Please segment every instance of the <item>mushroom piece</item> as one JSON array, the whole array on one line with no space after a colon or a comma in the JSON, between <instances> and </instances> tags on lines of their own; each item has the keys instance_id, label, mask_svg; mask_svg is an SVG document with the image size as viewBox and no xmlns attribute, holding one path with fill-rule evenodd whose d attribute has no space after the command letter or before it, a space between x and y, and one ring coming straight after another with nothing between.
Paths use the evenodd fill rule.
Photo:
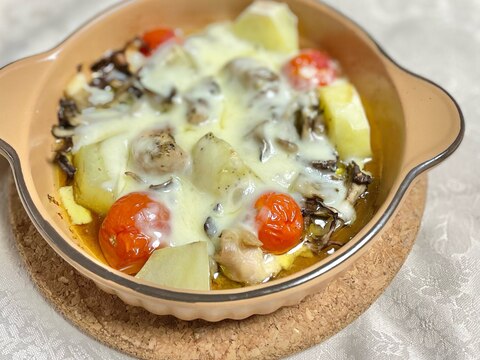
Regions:
<instances>
[{"instance_id":1,"label":"mushroom piece","mask_svg":"<svg viewBox=\"0 0 480 360\"><path fill-rule=\"evenodd\" d=\"M347 201L353 205L361 196L365 194L368 186L373 180L372 176L362 171L359 166L354 160L346 166L346 184L348 188Z\"/></svg>"},{"instance_id":2,"label":"mushroom piece","mask_svg":"<svg viewBox=\"0 0 480 360\"><path fill-rule=\"evenodd\" d=\"M365 193L367 189L367 185L361 184L351 183L349 188L348 191L346 199L350 204L354 205L359 198Z\"/></svg>"},{"instance_id":3,"label":"mushroom piece","mask_svg":"<svg viewBox=\"0 0 480 360\"><path fill-rule=\"evenodd\" d=\"M262 163L267 161L271 158L274 153L274 148L272 143L267 136L265 127L270 123L268 121L264 121L252 127L254 128L246 134L246 138L251 137L259 144L260 154L259 159Z\"/></svg>"},{"instance_id":4,"label":"mushroom piece","mask_svg":"<svg viewBox=\"0 0 480 360\"><path fill-rule=\"evenodd\" d=\"M302 139L310 139L313 134L319 135L325 132L324 120L322 114L319 109L319 102L315 92L313 91L299 95L293 105L293 109L294 123L299 135Z\"/></svg>"},{"instance_id":5,"label":"mushroom piece","mask_svg":"<svg viewBox=\"0 0 480 360\"><path fill-rule=\"evenodd\" d=\"M314 160L309 163L311 167L320 171L329 172L334 172L337 170L339 161L338 156L335 160L331 159L332 160Z\"/></svg>"},{"instance_id":6,"label":"mushroom piece","mask_svg":"<svg viewBox=\"0 0 480 360\"><path fill-rule=\"evenodd\" d=\"M178 91L175 87L171 87L165 95L161 95L146 88L141 83L141 88L145 95L147 100L152 107L153 108L161 112L168 112L175 104L179 103L180 99L181 99L178 93Z\"/></svg>"},{"instance_id":7,"label":"mushroom piece","mask_svg":"<svg viewBox=\"0 0 480 360\"><path fill-rule=\"evenodd\" d=\"M99 73L107 74L115 70L122 73L126 75L131 75L125 55L123 48L122 50L115 51L107 53L106 55L96 62L91 65L90 68L92 72Z\"/></svg>"},{"instance_id":8,"label":"mushroom piece","mask_svg":"<svg viewBox=\"0 0 480 360\"><path fill-rule=\"evenodd\" d=\"M241 88L241 93L245 94L244 99L248 108L263 112L265 120L281 120L285 118L287 109L291 101L292 94L286 82L282 80L278 74L270 69L261 62L250 58L236 58L225 65L223 71L231 84Z\"/></svg>"},{"instance_id":9,"label":"mushroom piece","mask_svg":"<svg viewBox=\"0 0 480 360\"><path fill-rule=\"evenodd\" d=\"M149 189L157 191L162 191L166 192L171 190L172 186L174 186L174 182L175 182L173 178L171 178L159 184L153 184L149 186Z\"/></svg>"},{"instance_id":10,"label":"mushroom piece","mask_svg":"<svg viewBox=\"0 0 480 360\"><path fill-rule=\"evenodd\" d=\"M216 121L220 118L223 107L223 96L219 84L212 78L209 77L204 79L190 89L185 95L185 99L187 106L187 118L189 123L199 125L211 121Z\"/></svg>"},{"instance_id":11,"label":"mushroom piece","mask_svg":"<svg viewBox=\"0 0 480 360\"><path fill-rule=\"evenodd\" d=\"M299 149L298 146L298 145L293 142L284 139L278 138L275 139L276 144L286 152L289 153L297 153Z\"/></svg>"},{"instance_id":12,"label":"mushroom piece","mask_svg":"<svg viewBox=\"0 0 480 360\"><path fill-rule=\"evenodd\" d=\"M186 167L188 160L187 154L175 141L174 137L167 131L149 131L141 135L132 141L131 152L133 159L137 167L147 173L158 174L163 174L176 172L180 172Z\"/></svg>"},{"instance_id":13,"label":"mushroom piece","mask_svg":"<svg viewBox=\"0 0 480 360\"><path fill-rule=\"evenodd\" d=\"M125 55L124 50L117 50L119 51L109 52L102 58L95 63L91 65L92 77L89 90L90 93L100 95L100 91L109 92L114 92L117 98L119 94L123 94L126 91L132 80L132 74L129 70L128 64ZM112 102L113 98L104 102L93 102L90 96L90 102L94 105L100 104L105 105Z\"/></svg>"},{"instance_id":14,"label":"mushroom piece","mask_svg":"<svg viewBox=\"0 0 480 360\"><path fill-rule=\"evenodd\" d=\"M231 61L225 65L224 70L229 78L236 81L248 91L246 92L253 95L250 99L249 106L253 106L256 104L262 104L268 108L271 108L272 118L276 119L280 117L282 111L278 109L277 98L281 92L281 86L280 77L274 72L258 61L248 58L238 58Z\"/></svg>"},{"instance_id":15,"label":"mushroom piece","mask_svg":"<svg viewBox=\"0 0 480 360\"><path fill-rule=\"evenodd\" d=\"M76 169L65 152L61 151L58 151L55 157L55 161L63 172L66 174L68 179L72 179L76 173Z\"/></svg>"},{"instance_id":16,"label":"mushroom piece","mask_svg":"<svg viewBox=\"0 0 480 360\"><path fill-rule=\"evenodd\" d=\"M71 127L79 124L74 120L80 112L76 103L73 99L61 98L59 102L59 106L57 114L58 122L59 127Z\"/></svg>"},{"instance_id":17,"label":"mushroom piece","mask_svg":"<svg viewBox=\"0 0 480 360\"><path fill-rule=\"evenodd\" d=\"M136 53L143 57L139 51L141 44L140 39L135 39L126 45L126 47L120 50L107 53L107 54L91 66L92 78L87 89L90 94L89 100L91 104L96 105L108 106L117 103L126 103L130 104L144 95L144 91L143 86L140 82L135 71L131 71L131 65L126 54L128 48L131 54ZM98 100L103 94L104 99Z\"/></svg>"},{"instance_id":18,"label":"mushroom piece","mask_svg":"<svg viewBox=\"0 0 480 360\"><path fill-rule=\"evenodd\" d=\"M269 92L278 92L279 86L279 76L275 73L257 61L250 58L237 58L226 64L224 69L230 77L239 81L246 88L265 94Z\"/></svg>"},{"instance_id":19,"label":"mushroom piece","mask_svg":"<svg viewBox=\"0 0 480 360\"><path fill-rule=\"evenodd\" d=\"M304 218L305 238L306 243L312 251L317 252L317 253L328 244L333 233L337 229L343 226L342 222L339 218L336 210L325 205L320 197L316 196L313 196L305 199L305 203L302 212Z\"/></svg>"},{"instance_id":20,"label":"mushroom piece","mask_svg":"<svg viewBox=\"0 0 480 360\"><path fill-rule=\"evenodd\" d=\"M220 266L224 275L234 281L246 284L255 284L263 282L269 279L280 271L281 267L275 260L271 254L264 254L260 247L262 244L253 233L243 229L229 229L222 231L220 238L220 250L214 255L214 259Z\"/></svg>"},{"instance_id":21,"label":"mushroom piece","mask_svg":"<svg viewBox=\"0 0 480 360\"><path fill-rule=\"evenodd\" d=\"M347 172L351 173L352 178L352 182L359 185L367 185L371 183L373 181L372 176L362 171L358 165L353 161L348 165L347 170Z\"/></svg>"},{"instance_id":22,"label":"mushroom piece","mask_svg":"<svg viewBox=\"0 0 480 360\"><path fill-rule=\"evenodd\" d=\"M135 173L130 171L127 171L123 174L130 177L138 183L141 183L145 184L147 182L142 177Z\"/></svg>"},{"instance_id":23,"label":"mushroom piece","mask_svg":"<svg viewBox=\"0 0 480 360\"><path fill-rule=\"evenodd\" d=\"M75 130L74 127L64 127L57 125L56 125L52 127L51 132L54 137L58 139L71 138L74 134Z\"/></svg>"}]
</instances>

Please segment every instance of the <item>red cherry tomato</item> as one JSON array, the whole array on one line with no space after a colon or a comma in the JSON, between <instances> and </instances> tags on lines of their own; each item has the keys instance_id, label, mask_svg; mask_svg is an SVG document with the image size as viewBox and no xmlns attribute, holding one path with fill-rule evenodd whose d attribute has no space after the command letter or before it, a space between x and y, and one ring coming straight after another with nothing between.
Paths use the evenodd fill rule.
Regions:
<instances>
[{"instance_id":1,"label":"red cherry tomato","mask_svg":"<svg viewBox=\"0 0 480 360\"><path fill-rule=\"evenodd\" d=\"M99 233L99 243L105 257L110 266L128 274L134 274L138 272L155 249L166 245L165 237L170 234L170 213L164 205L152 199L145 193L131 193L115 201L110 209L101 226Z\"/></svg>"},{"instance_id":2,"label":"red cherry tomato","mask_svg":"<svg viewBox=\"0 0 480 360\"><path fill-rule=\"evenodd\" d=\"M146 56L150 56L153 51L162 44L171 39L176 37L174 29L169 28L156 28L156 29L146 32L142 37L144 44L139 50Z\"/></svg>"},{"instance_id":3,"label":"red cherry tomato","mask_svg":"<svg viewBox=\"0 0 480 360\"><path fill-rule=\"evenodd\" d=\"M291 59L289 62L284 65L283 70L284 74L288 77L292 86L299 90L310 90L320 86L324 86L329 84L335 80L338 74L338 69L336 64L329 55L321 51L311 49L301 50L300 54Z\"/></svg>"},{"instance_id":4,"label":"red cherry tomato","mask_svg":"<svg viewBox=\"0 0 480 360\"><path fill-rule=\"evenodd\" d=\"M256 221L258 228L258 235L259 239L263 244L263 249L271 253L280 254L288 251L299 243L303 232L303 217L300 208L293 198L286 194L270 192L264 194L258 198L255 204L255 209L257 210Z\"/></svg>"}]
</instances>

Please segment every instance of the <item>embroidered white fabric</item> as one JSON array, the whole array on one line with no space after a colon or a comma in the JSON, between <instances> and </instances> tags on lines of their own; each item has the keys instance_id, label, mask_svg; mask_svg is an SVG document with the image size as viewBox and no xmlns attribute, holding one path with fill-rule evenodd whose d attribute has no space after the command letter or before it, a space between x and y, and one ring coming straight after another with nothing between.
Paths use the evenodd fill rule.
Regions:
<instances>
[{"instance_id":1,"label":"embroidered white fabric","mask_svg":"<svg viewBox=\"0 0 480 360\"><path fill-rule=\"evenodd\" d=\"M463 109L467 124L466 137L459 151L430 174L427 206L418 239L407 261L387 291L358 319L331 339L304 352L291 356L290 360L320 359L480 359L480 106L480 0L424 0L414 1L386 0L327 0L330 4L348 15L369 31L388 53L402 65L437 82L453 94ZM106 347L81 332L56 313L37 291L23 268L12 238L6 207L8 187L6 181L9 171L6 161L0 159L0 262L0 359L125 359L129 357ZM50 1L24 0L0 0L0 66L22 57L50 48L100 10L112 4L116 0L72 0Z\"/></svg>"}]
</instances>

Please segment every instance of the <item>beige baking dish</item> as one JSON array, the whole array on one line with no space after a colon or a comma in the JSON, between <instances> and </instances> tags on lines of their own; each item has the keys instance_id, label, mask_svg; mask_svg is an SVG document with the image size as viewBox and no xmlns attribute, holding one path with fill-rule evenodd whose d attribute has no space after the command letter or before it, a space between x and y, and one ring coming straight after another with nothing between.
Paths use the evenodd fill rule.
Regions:
<instances>
[{"instance_id":1,"label":"beige baking dish","mask_svg":"<svg viewBox=\"0 0 480 360\"><path fill-rule=\"evenodd\" d=\"M401 68L356 24L329 7L312 0L292 0L286 1L299 18L301 34L306 42L324 48L340 61L345 72L359 90L374 131L378 131L378 139L382 157L381 181L373 208L374 214L352 240L333 255L317 264L291 276L259 285L233 290L202 292L191 292L155 287L114 270L90 256L72 237L67 223L58 216L58 207L49 200L49 195L55 195L50 128L56 121L56 107L66 83L74 73L77 64L92 62L108 49L118 48L135 35L159 25L180 27L186 30L200 28L209 22L234 18L250 2L245 0L176 0L140 0L126 2L108 10L81 28L60 45L49 51L13 63L0 70L0 151L10 162L22 201L29 215L39 231L54 250L83 275L91 279L103 290L117 295L128 304L141 306L156 314L170 314L185 320L200 318L215 322L225 318L241 319L253 315L273 312L280 307L297 303L308 294L319 291L342 272L350 267L375 240L389 221L411 182L419 174L442 161L459 146L464 132L464 125L460 109L450 95L438 86Z\"/></svg>"}]
</instances>

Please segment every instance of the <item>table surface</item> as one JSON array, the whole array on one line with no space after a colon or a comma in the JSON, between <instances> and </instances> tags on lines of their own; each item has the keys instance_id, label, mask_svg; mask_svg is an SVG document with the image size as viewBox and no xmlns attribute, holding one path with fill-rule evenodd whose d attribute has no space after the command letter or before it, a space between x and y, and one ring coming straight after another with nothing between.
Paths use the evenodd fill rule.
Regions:
<instances>
[{"instance_id":1,"label":"table surface","mask_svg":"<svg viewBox=\"0 0 480 360\"><path fill-rule=\"evenodd\" d=\"M480 49L480 1L476 0L361 0L327 0L330 4L352 18L365 28L399 64L438 83L449 91L458 101L466 117L467 131L463 144L454 155L431 172L426 211L417 241L407 261L385 293L361 316L345 329L324 343L292 356L291 360L314 359L478 359L480 355L480 205ZM23 268L11 233L6 206L7 202L9 168L5 160L0 158L0 262L0 359L126 359L130 358L107 347L85 335L61 317L40 295ZM116 2L112 0L70 0L48 1L26 0L0 0L0 66L22 57L49 49L99 11Z\"/></svg>"}]
</instances>

